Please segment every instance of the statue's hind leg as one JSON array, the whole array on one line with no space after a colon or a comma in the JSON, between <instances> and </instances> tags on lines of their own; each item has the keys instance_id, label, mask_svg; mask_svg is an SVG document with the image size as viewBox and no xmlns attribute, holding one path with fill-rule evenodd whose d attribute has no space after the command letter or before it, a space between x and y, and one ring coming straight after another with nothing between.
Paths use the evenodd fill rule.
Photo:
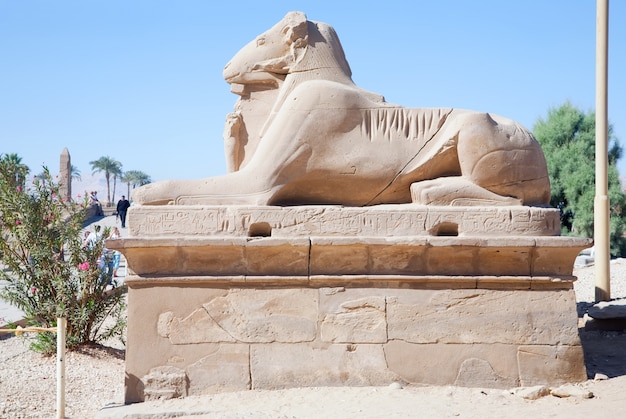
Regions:
<instances>
[{"instance_id":1,"label":"statue's hind leg","mask_svg":"<svg viewBox=\"0 0 626 419\"><path fill-rule=\"evenodd\" d=\"M457 121L458 133L457 151L462 180L460 196L468 195L470 199L474 196L492 200L494 204L513 198L521 205L544 205L549 203L550 195L549 179L544 155L537 141L529 131L514 121L491 114L475 112L468 112L460 115ZM452 183L448 186L439 185L438 189L454 191L454 181L444 179L443 184Z\"/></svg>"},{"instance_id":2,"label":"statue's hind leg","mask_svg":"<svg viewBox=\"0 0 626 419\"><path fill-rule=\"evenodd\" d=\"M425 205L446 205L469 206L480 206L484 205L495 206L521 205L521 201L515 198L499 195L477 185L471 181L461 176L455 176L423 181L413 183L410 188L412 201L413 203Z\"/></svg>"}]
</instances>

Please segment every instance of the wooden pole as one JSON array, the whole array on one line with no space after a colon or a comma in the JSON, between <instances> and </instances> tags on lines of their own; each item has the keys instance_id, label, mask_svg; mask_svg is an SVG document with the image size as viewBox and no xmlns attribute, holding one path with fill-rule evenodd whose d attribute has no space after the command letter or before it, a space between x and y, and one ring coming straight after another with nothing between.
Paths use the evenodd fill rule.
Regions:
<instances>
[{"instance_id":1,"label":"wooden pole","mask_svg":"<svg viewBox=\"0 0 626 419\"><path fill-rule=\"evenodd\" d=\"M596 170L595 182L596 186L596 192L594 202L594 235L595 257L595 302L610 300L610 247L609 224L608 173L608 102L607 98L608 76L608 0L597 0L596 5L596 110L595 132L596 140L595 146Z\"/></svg>"},{"instance_id":2,"label":"wooden pole","mask_svg":"<svg viewBox=\"0 0 626 419\"><path fill-rule=\"evenodd\" d=\"M16 336L20 336L24 333L29 332L33 332L37 333L42 332L57 332L57 415L57 419L65 419L65 364L66 342L66 318L57 318L57 328L51 328L35 327L23 328L20 326L14 329L0 329L0 332L8 332L15 333Z\"/></svg>"},{"instance_id":3,"label":"wooden pole","mask_svg":"<svg viewBox=\"0 0 626 419\"><path fill-rule=\"evenodd\" d=\"M66 341L66 318L57 318L57 419L63 419L65 416L65 363Z\"/></svg>"}]
</instances>

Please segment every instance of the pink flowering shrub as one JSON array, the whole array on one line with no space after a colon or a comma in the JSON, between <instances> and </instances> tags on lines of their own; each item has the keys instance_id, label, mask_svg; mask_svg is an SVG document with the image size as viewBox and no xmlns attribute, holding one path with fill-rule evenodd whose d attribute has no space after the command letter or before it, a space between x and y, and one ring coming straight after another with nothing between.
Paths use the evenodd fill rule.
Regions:
<instances>
[{"instance_id":1,"label":"pink flowering shrub","mask_svg":"<svg viewBox=\"0 0 626 419\"><path fill-rule=\"evenodd\" d=\"M58 186L45 166L43 174L33 179L31 184L26 183L28 168L0 155L0 256L6 269L0 270L0 279L6 283L0 290L0 297L22 310L32 326L55 327L57 317L67 317L67 344L69 348L92 342L98 342L114 336L122 337L126 321L123 316L125 287L115 283L110 273L97 268L104 251L104 239L100 238L91 245L83 247L83 226L88 203L63 199ZM38 333L30 347L45 353L54 353L56 346L56 335L52 333ZM114 319L111 326L105 327L104 320L110 316ZM101 237L108 237L108 232L104 231Z\"/></svg>"}]
</instances>

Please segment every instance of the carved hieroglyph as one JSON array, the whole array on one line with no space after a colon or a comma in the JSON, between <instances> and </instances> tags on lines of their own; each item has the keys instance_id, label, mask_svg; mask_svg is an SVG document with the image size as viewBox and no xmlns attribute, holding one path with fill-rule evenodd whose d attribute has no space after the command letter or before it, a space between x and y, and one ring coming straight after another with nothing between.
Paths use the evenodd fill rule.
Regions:
<instances>
[{"instance_id":1,"label":"carved hieroglyph","mask_svg":"<svg viewBox=\"0 0 626 419\"><path fill-rule=\"evenodd\" d=\"M273 27L245 46L224 68L224 77L240 97L234 112L227 116L224 135L228 175L189 181L167 181L150 184L136 190L133 196L136 204L242 204L265 205L338 204L354 206L410 202L441 205L543 205L549 202L549 182L545 159L538 143L530 132L515 122L492 114L448 108L411 109L387 103L382 96L358 88L351 79L351 71L336 33L332 27L324 23L309 21L302 12L291 12Z\"/></svg>"}]
</instances>

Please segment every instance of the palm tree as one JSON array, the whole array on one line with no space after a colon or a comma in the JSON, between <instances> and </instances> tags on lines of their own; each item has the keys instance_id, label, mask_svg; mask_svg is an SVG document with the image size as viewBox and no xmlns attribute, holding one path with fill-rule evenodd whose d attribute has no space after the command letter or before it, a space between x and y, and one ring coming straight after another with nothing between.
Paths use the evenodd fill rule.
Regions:
<instances>
[{"instance_id":1,"label":"palm tree","mask_svg":"<svg viewBox=\"0 0 626 419\"><path fill-rule=\"evenodd\" d=\"M24 187L25 182L27 174L30 172L30 168L26 165L22 163L22 158L18 154L14 153L9 153L5 154L0 154L0 165L3 169L7 171L8 178L10 178L14 186Z\"/></svg>"},{"instance_id":2,"label":"palm tree","mask_svg":"<svg viewBox=\"0 0 626 419\"><path fill-rule=\"evenodd\" d=\"M115 162L118 164L113 165L113 166L110 170L110 174L114 175L113 176L113 187L112 202L115 202L115 197L117 178L122 175L122 164L119 162Z\"/></svg>"},{"instance_id":3,"label":"palm tree","mask_svg":"<svg viewBox=\"0 0 626 419\"><path fill-rule=\"evenodd\" d=\"M150 176L141 171L135 170L131 170L126 172L125 172L121 178L123 182L127 183L127 192L129 200L130 198L130 190L132 184L133 190L137 186L142 186L152 182Z\"/></svg>"},{"instance_id":4,"label":"palm tree","mask_svg":"<svg viewBox=\"0 0 626 419\"><path fill-rule=\"evenodd\" d=\"M108 156L103 156L105 157L101 157L97 160L89 162L92 167L92 174L100 172L104 172L105 177L107 185L107 198L108 206L111 206L110 181L110 175L121 167L121 163L118 161Z\"/></svg>"},{"instance_id":5,"label":"palm tree","mask_svg":"<svg viewBox=\"0 0 626 419\"><path fill-rule=\"evenodd\" d=\"M70 170L71 174L71 179L74 180L78 181L82 181L81 172L76 166L72 165Z\"/></svg>"}]
</instances>

